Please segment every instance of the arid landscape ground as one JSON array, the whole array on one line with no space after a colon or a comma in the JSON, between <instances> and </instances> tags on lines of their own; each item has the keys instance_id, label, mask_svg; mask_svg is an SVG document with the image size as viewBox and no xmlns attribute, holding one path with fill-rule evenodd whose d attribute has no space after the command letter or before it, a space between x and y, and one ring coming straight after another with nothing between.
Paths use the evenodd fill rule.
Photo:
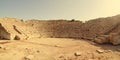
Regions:
<instances>
[{"instance_id":1,"label":"arid landscape ground","mask_svg":"<svg viewBox=\"0 0 120 60\"><path fill-rule=\"evenodd\" d=\"M33 39L20 41L14 40L16 41L10 41L6 40L6 41L1 40L0 42L1 44L0 45L1 45L0 54L0 60L119 60L120 58L120 46L115 46L108 44L100 45L87 40L76 39L62 38L35 38ZM3 43L1 43L1 42L5 42Z\"/></svg>"},{"instance_id":2,"label":"arid landscape ground","mask_svg":"<svg viewBox=\"0 0 120 60\"><path fill-rule=\"evenodd\" d=\"M120 15L117 15L115 16L103 18L100 18L87 21L84 24L82 21L71 19L73 20L29 20L25 21L21 19L11 18L5 17L7 18L0 18L0 60L120 60L120 19Z\"/></svg>"}]
</instances>

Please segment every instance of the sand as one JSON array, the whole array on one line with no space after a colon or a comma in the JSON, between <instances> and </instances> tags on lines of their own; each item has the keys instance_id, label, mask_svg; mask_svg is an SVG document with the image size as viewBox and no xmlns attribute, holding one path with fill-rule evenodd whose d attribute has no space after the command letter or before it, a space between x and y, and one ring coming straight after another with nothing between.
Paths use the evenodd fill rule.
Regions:
<instances>
[{"instance_id":1,"label":"sand","mask_svg":"<svg viewBox=\"0 0 120 60\"><path fill-rule=\"evenodd\" d=\"M33 39L17 41L13 40L12 41L6 40L0 40L0 47L1 45L0 52L0 60L119 60L120 58L120 46L114 46L110 44L105 44L103 45L97 44L93 42L86 40L75 39L69 38L33 38ZM79 55L74 55L77 53ZM3 42L5 43L2 43Z\"/></svg>"}]
</instances>

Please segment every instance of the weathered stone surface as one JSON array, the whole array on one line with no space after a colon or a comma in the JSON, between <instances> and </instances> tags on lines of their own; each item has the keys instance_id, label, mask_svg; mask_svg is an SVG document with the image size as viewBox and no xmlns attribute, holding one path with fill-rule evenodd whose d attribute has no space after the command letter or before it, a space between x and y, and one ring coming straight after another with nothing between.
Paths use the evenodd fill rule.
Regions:
<instances>
[{"instance_id":1,"label":"weathered stone surface","mask_svg":"<svg viewBox=\"0 0 120 60\"><path fill-rule=\"evenodd\" d=\"M120 34L118 33L111 33L110 36L110 41L113 45L117 45L120 44Z\"/></svg>"},{"instance_id":2,"label":"weathered stone surface","mask_svg":"<svg viewBox=\"0 0 120 60\"><path fill-rule=\"evenodd\" d=\"M103 43L108 43L109 42L108 35L102 35L100 36L95 38L95 42L102 44Z\"/></svg>"}]
</instances>

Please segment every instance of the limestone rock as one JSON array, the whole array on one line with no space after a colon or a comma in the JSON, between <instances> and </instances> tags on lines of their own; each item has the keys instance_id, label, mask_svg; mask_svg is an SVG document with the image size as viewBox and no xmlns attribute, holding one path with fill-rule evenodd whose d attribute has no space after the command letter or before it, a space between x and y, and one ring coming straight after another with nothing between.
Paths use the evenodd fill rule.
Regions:
<instances>
[{"instance_id":1,"label":"limestone rock","mask_svg":"<svg viewBox=\"0 0 120 60\"><path fill-rule=\"evenodd\" d=\"M75 52L74 55L77 56L81 56L82 53L80 52Z\"/></svg>"},{"instance_id":2,"label":"limestone rock","mask_svg":"<svg viewBox=\"0 0 120 60\"><path fill-rule=\"evenodd\" d=\"M103 50L97 49L99 50L95 50L99 53L103 53L105 51Z\"/></svg>"},{"instance_id":3,"label":"limestone rock","mask_svg":"<svg viewBox=\"0 0 120 60\"><path fill-rule=\"evenodd\" d=\"M109 42L108 35L102 35L100 36L95 38L94 41L101 44L104 43L108 43Z\"/></svg>"},{"instance_id":4,"label":"limestone rock","mask_svg":"<svg viewBox=\"0 0 120 60\"><path fill-rule=\"evenodd\" d=\"M117 45L120 44L120 34L118 33L111 33L110 36L110 41L113 45Z\"/></svg>"}]
</instances>

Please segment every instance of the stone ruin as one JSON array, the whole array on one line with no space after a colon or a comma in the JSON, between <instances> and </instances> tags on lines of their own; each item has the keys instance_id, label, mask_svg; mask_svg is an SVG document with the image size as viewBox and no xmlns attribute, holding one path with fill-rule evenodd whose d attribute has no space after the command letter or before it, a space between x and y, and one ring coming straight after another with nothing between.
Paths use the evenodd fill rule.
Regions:
<instances>
[{"instance_id":1,"label":"stone ruin","mask_svg":"<svg viewBox=\"0 0 120 60\"><path fill-rule=\"evenodd\" d=\"M28 20L24 21L20 19L12 18L7 18L9 17L4 18L0 18L0 39L17 40L26 40L32 38L37 38L35 37L40 38L77 38L90 40L101 44L106 43L113 43L111 44L116 45L120 44L120 22L119 18L120 20L120 15L117 15L115 16L103 18L100 18L87 21L84 24L82 21L70 20L72 21L66 20L46 20L48 21L44 20Z\"/></svg>"}]
</instances>

